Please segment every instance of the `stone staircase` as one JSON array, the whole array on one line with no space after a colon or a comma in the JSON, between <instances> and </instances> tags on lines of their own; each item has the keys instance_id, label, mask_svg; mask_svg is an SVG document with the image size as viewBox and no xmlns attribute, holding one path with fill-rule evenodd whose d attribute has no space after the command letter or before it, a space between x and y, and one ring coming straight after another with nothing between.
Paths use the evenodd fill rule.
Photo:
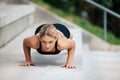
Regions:
<instances>
[{"instance_id":1,"label":"stone staircase","mask_svg":"<svg viewBox=\"0 0 120 80\"><path fill-rule=\"evenodd\" d=\"M19 5L13 4L3 4L5 5L0 5L0 47L3 47L7 43L14 38L24 30L32 24L33 24L33 12L35 9L33 8L35 7L29 4L17 4Z\"/></svg>"}]
</instances>

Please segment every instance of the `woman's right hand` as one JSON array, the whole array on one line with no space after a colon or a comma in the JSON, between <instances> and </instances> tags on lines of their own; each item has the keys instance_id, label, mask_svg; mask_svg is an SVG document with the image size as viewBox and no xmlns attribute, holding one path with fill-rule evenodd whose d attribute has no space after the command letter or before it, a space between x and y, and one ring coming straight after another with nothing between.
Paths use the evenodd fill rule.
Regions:
<instances>
[{"instance_id":1,"label":"woman's right hand","mask_svg":"<svg viewBox=\"0 0 120 80\"><path fill-rule=\"evenodd\" d=\"M29 66L37 66L32 62L28 61L19 65L22 66L26 66L24 67Z\"/></svg>"}]
</instances>

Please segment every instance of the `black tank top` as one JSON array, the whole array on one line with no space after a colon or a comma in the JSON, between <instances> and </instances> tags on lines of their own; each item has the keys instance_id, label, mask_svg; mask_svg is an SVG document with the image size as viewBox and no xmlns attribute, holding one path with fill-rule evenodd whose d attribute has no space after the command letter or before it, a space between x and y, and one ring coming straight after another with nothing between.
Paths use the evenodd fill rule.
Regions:
<instances>
[{"instance_id":1,"label":"black tank top","mask_svg":"<svg viewBox=\"0 0 120 80\"><path fill-rule=\"evenodd\" d=\"M58 41L56 41L55 46L55 52L44 52L41 50L42 46L40 41L40 46L37 50L40 54L49 55L54 55L59 53L62 52L57 49L57 45Z\"/></svg>"}]
</instances>

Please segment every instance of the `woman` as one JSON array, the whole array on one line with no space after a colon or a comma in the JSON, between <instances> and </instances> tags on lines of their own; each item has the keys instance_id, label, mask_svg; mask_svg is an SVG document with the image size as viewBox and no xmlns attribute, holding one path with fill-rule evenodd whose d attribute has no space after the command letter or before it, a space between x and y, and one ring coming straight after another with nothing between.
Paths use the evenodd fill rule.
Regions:
<instances>
[{"instance_id":1,"label":"woman","mask_svg":"<svg viewBox=\"0 0 120 80\"><path fill-rule=\"evenodd\" d=\"M59 54L60 52L60 51L64 50L68 50L68 54L66 62L62 67L74 69L72 68L76 68L75 67L72 63L73 58L75 50L75 42L72 38L72 36L69 31L64 25L60 24L46 24L42 25L36 29L35 33L36 34L30 37L25 38L23 42L23 48L25 56L26 61L24 61L26 62L20 65L23 66L34 66L36 65L32 62L31 57L30 50L31 48L35 49L41 54Z\"/></svg>"}]
</instances>

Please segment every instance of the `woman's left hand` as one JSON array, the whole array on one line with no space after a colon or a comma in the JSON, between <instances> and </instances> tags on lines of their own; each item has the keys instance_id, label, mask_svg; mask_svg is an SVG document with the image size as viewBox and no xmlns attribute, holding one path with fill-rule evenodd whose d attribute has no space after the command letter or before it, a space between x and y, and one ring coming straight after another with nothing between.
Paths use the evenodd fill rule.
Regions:
<instances>
[{"instance_id":1,"label":"woman's left hand","mask_svg":"<svg viewBox=\"0 0 120 80\"><path fill-rule=\"evenodd\" d=\"M62 65L63 68L66 68L73 69L77 67L71 64L65 63L67 64Z\"/></svg>"}]
</instances>

